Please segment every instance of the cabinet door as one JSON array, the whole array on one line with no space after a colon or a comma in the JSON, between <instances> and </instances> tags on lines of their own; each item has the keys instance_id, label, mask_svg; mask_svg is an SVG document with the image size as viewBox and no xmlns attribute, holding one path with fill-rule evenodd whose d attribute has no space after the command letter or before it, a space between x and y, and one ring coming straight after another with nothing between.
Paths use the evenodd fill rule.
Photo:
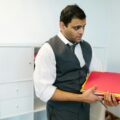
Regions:
<instances>
[{"instance_id":1,"label":"cabinet door","mask_svg":"<svg viewBox=\"0 0 120 120\"><path fill-rule=\"evenodd\" d=\"M1 74L0 79L0 83L9 82L19 81L28 80L32 80L33 76L32 78L33 73L34 61L34 49L29 47L1 47L0 50L0 57L1 55L0 64L0 72Z\"/></svg>"},{"instance_id":2,"label":"cabinet door","mask_svg":"<svg viewBox=\"0 0 120 120\"><path fill-rule=\"evenodd\" d=\"M17 82L17 96L18 98L23 97L30 97L34 98L34 93L33 84L33 80L29 80L31 81Z\"/></svg>"},{"instance_id":3,"label":"cabinet door","mask_svg":"<svg viewBox=\"0 0 120 120\"><path fill-rule=\"evenodd\" d=\"M33 90L33 82L31 79L30 81L20 82L10 83L4 84L0 84L0 100L3 100L16 98L25 97L29 97L27 96L33 97L33 93L34 95Z\"/></svg>"},{"instance_id":4,"label":"cabinet door","mask_svg":"<svg viewBox=\"0 0 120 120\"><path fill-rule=\"evenodd\" d=\"M32 100L35 100L31 97L25 97L18 100L19 101L18 106L18 113L21 113L19 114L24 113L28 113L33 112L34 107L33 109L33 107L34 103L33 105L34 101Z\"/></svg>"},{"instance_id":5,"label":"cabinet door","mask_svg":"<svg viewBox=\"0 0 120 120\"><path fill-rule=\"evenodd\" d=\"M14 116L16 116L20 114L20 115L23 114L28 113L33 111L33 98L31 97L23 97L25 98L14 99L2 101L0 101L0 119L7 118Z\"/></svg>"},{"instance_id":6,"label":"cabinet door","mask_svg":"<svg viewBox=\"0 0 120 120\"><path fill-rule=\"evenodd\" d=\"M14 98L17 97L17 84L13 83L13 84L8 83L10 84L0 84L0 103L2 99L3 100Z\"/></svg>"},{"instance_id":7,"label":"cabinet door","mask_svg":"<svg viewBox=\"0 0 120 120\"><path fill-rule=\"evenodd\" d=\"M8 100L6 101L0 101L0 119L7 118L5 117L10 117L18 113L18 101L14 100Z\"/></svg>"}]
</instances>

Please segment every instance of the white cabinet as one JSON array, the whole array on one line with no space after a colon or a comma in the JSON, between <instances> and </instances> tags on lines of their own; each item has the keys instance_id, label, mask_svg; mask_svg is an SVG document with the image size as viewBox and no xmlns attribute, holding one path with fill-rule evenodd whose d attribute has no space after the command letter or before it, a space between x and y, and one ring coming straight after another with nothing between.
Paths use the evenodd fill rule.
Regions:
<instances>
[{"instance_id":1,"label":"white cabinet","mask_svg":"<svg viewBox=\"0 0 120 120\"><path fill-rule=\"evenodd\" d=\"M1 72L0 79L0 119L11 118L9 117L15 116L21 114L28 113L32 111L33 113L34 105L34 96L33 87L33 83L34 57L34 48L32 47L13 46L1 46L0 49L0 57L1 55L0 64L0 74ZM33 116L31 116L31 120L33 120Z\"/></svg>"},{"instance_id":2,"label":"white cabinet","mask_svg":"<svg viewBox=\"0 0 120 120\"><path fill-rule=\"evenodd\" d=\"M33 80L34 62L34 47L30 46L18 46L12 45L14 46L0 46L0 90L0 120L34 120L35 116L34 118L34 112L38 113L37 112L45 110L45 104L42 102L37 98L35 96L33 84Z\"/></svg>"},{"instance_id":3,"label":"white cabinet","mask_svg":"<svg viewBox=\"0 0 120 120\"><path fill-rule=\"evenodd\" d=\"M1 74L0 79L0 83L15 82L17 81L32 80L33 68L33 57L34 53L33 48L25 47L0 47L0 57L1 55L0 62L0 72Z\"/></svg>"}]
</instances>

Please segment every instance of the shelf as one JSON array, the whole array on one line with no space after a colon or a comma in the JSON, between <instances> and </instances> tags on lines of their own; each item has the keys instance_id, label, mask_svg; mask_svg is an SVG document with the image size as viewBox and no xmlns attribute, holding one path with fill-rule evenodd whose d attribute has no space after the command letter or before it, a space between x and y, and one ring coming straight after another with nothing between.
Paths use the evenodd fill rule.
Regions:
<instances>
[{"instance_id":1,"label":"shelf","mask_svg":"<svg viewBox=\"0 0 120 120\"><path fill-rule=\"evenodd\" d=\"M0 117L0 120L3 120L4 119L16 117L29 114L35 114L33 113L38 112L46 110L46 104L43 102L39 100L39 103L38 100L36 104L35 102L34 108L35 109L30 111L24 112L23 112L16 114L12 114L8 116L2 117Z\"/></svg>"}]
</instances>

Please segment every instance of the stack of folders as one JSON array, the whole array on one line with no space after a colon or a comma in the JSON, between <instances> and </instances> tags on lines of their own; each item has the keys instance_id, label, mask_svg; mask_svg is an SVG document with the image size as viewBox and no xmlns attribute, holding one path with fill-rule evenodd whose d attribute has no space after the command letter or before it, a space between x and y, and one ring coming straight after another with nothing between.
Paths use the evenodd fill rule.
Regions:
<instances>
[{"instance_id":1,"label":"stack of folders","mask_svg":"<svg viewBox=\"0 0 120 120\"><path fill-rule=\"evenodd\" d=\"M81 92L83 92L87 90L93 86L96 86L95 94L98 95L103 95L107 92L109 92L115 95L116 98L119 102L120 100L120 73L110 72L102 72L94 71L90 73L87 78L85 82L82 87Z\"/></svg>"}]
</instances>

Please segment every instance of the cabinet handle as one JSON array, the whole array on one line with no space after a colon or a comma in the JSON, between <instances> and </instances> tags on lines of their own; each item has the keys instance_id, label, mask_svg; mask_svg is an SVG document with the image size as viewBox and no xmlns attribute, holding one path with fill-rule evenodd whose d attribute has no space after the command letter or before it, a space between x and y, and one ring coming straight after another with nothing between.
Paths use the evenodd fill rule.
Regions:
<instances>
[{"instance_id":1,"label":"cabinet handle","mask_svg":"<svg viewBox=\"0 0 120 120\"><path fill-rule=\"evenodd\" d=\"M17 110L19 107L18 103L16 106Z\"/></svg>"},{"instance_id":2,"label":"cabinet handle","mask_svg":"<svg viewBox=\"0 0 120 120\"><path fill-rule=\"evenodd\" d=\"M17 87L16 92L19 92L19 89Z\"/></svg>"},{"instance_id":3,"label":"cabinet handle","mask_svg":"<svg viewBox=\"0 0 120 120\"><path fill-rule=\"evenodd\" d=\"M29 62L30 66L32 63L33 62Z\"/></svg>"}]
</instances>

